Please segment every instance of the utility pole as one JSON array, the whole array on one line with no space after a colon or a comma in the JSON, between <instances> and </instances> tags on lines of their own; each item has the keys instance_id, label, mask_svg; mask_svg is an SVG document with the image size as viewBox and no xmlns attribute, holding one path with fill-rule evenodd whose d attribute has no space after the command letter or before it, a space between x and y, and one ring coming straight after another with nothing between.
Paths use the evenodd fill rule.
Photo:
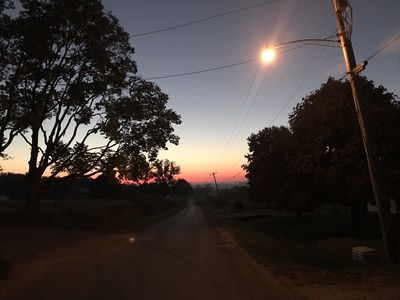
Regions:
<instances>
[{"instance_id":1,"label":"utility pole","mask_svg":"<svg viewBox=\"0 0 400 300\"><path fill-rule=\"evenodd\" d=\"M218 173L214 172L209 175L212 176L213 176L217 192L218 196L219 194L219 190L217 182L215 175Z\"/></svg>"},{"instance_id":2,"label":"utility pole","mask_svg":"<svg viewBox=\"0 0 400 300\"><path fill-rule=\"evenodd\" d=\"M361 65L357 65L351 41L351 34L348 28L346 31L346 26L351 26L351 20L348 19L351 9L348 0L332 0L335 14L339 31L340 41L343 52L349 81L352 93L357 116L366 157L372 186L380 221L382 236L387 256L390 262L395 263L398 258L397 239L393 220L390 209L390 203L386 196L385 196L381 180L380 167L374 147L374 143L368 134L369 130L368 121L366 117L364 103L360 102L357 91L357 84L358 74L365 69L367 62L363 62Z\"/></svg>"}]
</instances>

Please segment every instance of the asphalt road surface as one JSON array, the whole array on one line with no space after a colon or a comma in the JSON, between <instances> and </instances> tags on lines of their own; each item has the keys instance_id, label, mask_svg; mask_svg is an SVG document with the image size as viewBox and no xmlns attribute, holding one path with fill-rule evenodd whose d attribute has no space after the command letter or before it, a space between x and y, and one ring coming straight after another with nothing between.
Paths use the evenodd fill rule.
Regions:
<instances>
[{"instance_id":1,"label":"asphalt road surface","mask_svg":"<svg viewBox=\"0 0 400 300\"><path fill-rule=\"evenodd\" d=\"M2 299L161 299L297 299L297 295L290 294L288 290L277 286L270 282L264 270L241 249L230 237L227 233L219 228L203 213L202 209L191 203L187 208L144 230L101 235L55 251L19 270L19 274L9 282L7 288L0 294Z\"/></svg>"}]
</instances>

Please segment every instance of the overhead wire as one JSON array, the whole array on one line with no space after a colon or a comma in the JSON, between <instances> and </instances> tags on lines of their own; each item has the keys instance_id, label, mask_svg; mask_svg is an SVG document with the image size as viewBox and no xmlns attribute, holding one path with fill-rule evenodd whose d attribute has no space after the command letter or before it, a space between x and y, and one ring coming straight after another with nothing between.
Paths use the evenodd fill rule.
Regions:
<instances>
[{"instance_id":1,"label":"overhead wire","mask_svg":"<svg viewBox=\"0 0 400 300\"><path fill-rule=\"evenodd\" d=\"M214 67L193 71L180 73L164 75L149 77L144 78L144 80L153 80L166 79L170 78L188 76L193 75L210 72L233 67L242 65L258 61L260 61L260 58L251 58L249 59L229 64ZM297 49L302 48L309 46L321 46L331 48L337 48L337 46L321 44L320 42L315 42L317 43L308 43L281 51L278 52L278 54L281 54L289 52Z\"/></svg>"},{"instance_id":2,"label":"overhead wire","mask_svg":"<svg viewBox=\"0 0 400 300\"><path fill-rule=\"evenodd\" d=\"M380 48L372 54L365 59L368 61L372 59L390 46L396 41L400 39L400 34L399 34L387 43L382 47Z\"/></svg>"},{"instance_id":3,"label":"overhead wire","mask_svg":"<svg viewBox=\"0 0 400 300\"><path fill-rule=\"evenodd\" d=\"M289 98L283 106L268 125L266 126L269 127L275 122L278 117L287 106L292 101L294 97L305 83L306 81L305 79L298 87L295 91ZM400 39L400 34L399 34L369 56L366 59L366 61L369 61L378 55L389 47L396 41ZM234 179L240 175L246 170L242 168L242 170L233 176L228 180L230 180ZM318 66L321 62L324 56L326 56L327 51L321 58L318 64L317 63ZM261 157L265 155L266 151L260 154L259 157ZM339 79L339 80L343 80L347 75L346 73L344 76ZM242 160L243 158L239 159Z\"/></svg>"},{"instance_id":4,"label":"overhead wire","mask_svg":"<svg viewBox=\"0 0 400 300\"><path fill-rule=\"evenodd\" d=\"M158 76L152 77L144 78L144 80L154 80L172 78L198 74L202 73L209 72L232 67L241 65L246 64L260 60L257 58L251 58L253 59L249 59L242 61L230 64L214 67L209 68L205 69L188 72L174 74Z\"/></svg>"},{"instance_id":5,"label":"overhead wire","mask_svg":"<svg viewBox=\"0 0 400 300\"><path fill-rule=\"evenodd\" d=\"M246 114L239 126L240 119L244 110L245 106L250 98L251 92L255 84L257 76L262 65L259 65L253 77L253 79L247 94L246 95L245 101L241 107L240 112L233 128L230 136L226 144L222 155L215 169L219 167L226 153L228 153L230 149L233 145L242 127L248 116L250 111L253 107L260 90L263 85L266 78L269 72L270 67L265 74L254 95L251 102ZM278 19L282 11L283 2L281 2L279 6L278 13L277 13L269 34L266 36L270 36L274 34L278 21ZM267 44L268 37L264 41L264 45Z\"/></svg>"},{"instance_id":6,"label":"overhead wire","mask_svg":"<svg viewBox=\"0 0 400 300\"><path fill-rule=\"evenodd\" d=\"M258 66L255 73L254 74L247 92L243 102L242 103L239 113L236 119L235 124L233 127L229 137L218 162L214 169L217 169L221 163L224 157L227 152L235 132L238 125L244 109L249 99L252 90L261 67L259 66Z\"/></svg>"},{"instance_id":7,"label":"overhead wire","mask_svg":"<svg viewBox=\"0 0 400 300\"><path fill-rule=\"evenodd\" d=\"M270 127L284 110L293 100L301 88L302 88L309 78L307 75L304 79L295 90L284 104L280 110L278 112L273 118L267 126L268 127ZM323 59L325 58L328 53L330 49L327 49L323 54L319 60L318 63L315 64L313 68L314 68L322 63ZM242 170L227 180L231 180L237 177L242 174L245 170L246 169L242 169ZM260 157L264 156L267 152L266 150L259 155L257 156ZM235 166L241 161L243 160L243 157L239 157L241 158L237 162L236 160ZM308 75L310 74L309 72Z\"/></svg>"},{"instance_id":8,"label":"overhead wire","mask_svg":"<svg viewBox=\"0 0 400 300\"><path fill-rule=\"evenodd\" d=\"M240 131L248 117L255 103L261 89L264 84L265 81L268 76L270 71L270 67L269 67L260 85L259 86L251 104L248 109L246 114L235 135L234 135L230 144L230 148L233 145ZM298 12L302 2L302 0L298 0L297 4L292 14L291 15L289 24L287 28L291 27L296 15ZM272 33L275 31L277 23L277 19L276 18L274 25L273 31ZM278 15L279 16L281 12L282 8L282 2L280 8ZM242 169L241 172L236 175L235 177L240 175L243 171ZM282 36L285 36L287 32L286 30L286 33Z\"/></svg>"},{"instance_id":9,"label":"overhead wire","mask_svg":"<svg viewBox=\"0 0 400 300\"><path fill-rule=\"evenodd\" d=\"M400 39L400 34L396 36L380 48L367 57L364 61L368 62L373 59L380 54L389 47L395 42ZM348 76L347 71L343 76L339 78L340 81L345 79Z\"/></svg>"},{"instance_id":10,"label":"overhead wire","mask_svg":"<svg viewBox=\"0 0 400 300\"><path fill-rule=\"evenodd\" d=\"M270 72L270 68L269 67L261 83L258 88L256 93L253 98L253 100L250 106L247 111L247 112L238 129L231 143L231 147L233 145L236 140L237 137L248 117L255 103L263 85ZM298 0L297 4L290 18L289 24L288 24L287 28L291 27L297 13L298 13L302 0ZM273 30L274 32L277 24L277 20L275 20L274 28ZM279 14L281 12L282 8L282 3L281 5ZM283 35L283 37L286 36L287 30L286 31ZM324 39L328 40L330 38L328 37Z\"/></svg>"},{"instance_id":11,"label":"overhead wire","mask_svg":"<svg viewBox=\"0 0 400 300\"><path fill-rule=\"evenodd\" d=\"M131 37L137 37L159 33L173 30L184 27L203 22L213 19L233 14L260 7L272 4L278 2L282 1L280 0L271 0L273 1L268 1L249 6L237 9L224 12L206 17L198 19L188 22L162 28L155 30L140 33L132 34Z\"/></svg>"},{"instance_id":12,"label":"overhead wire","mask_svg":"<svg viewBox=\"0 0 400 300\"><path fill-rule=\"evenodd\" d=\"M256 91L254 97L253 95L252 101L246 112L246 113L236 132L231 142L230 147L234 144L243 126L247 120L248 117L255 104L261 90L266 80L270 73L271 67L268 67L268 68L265 73L260 85L258 87Z\"/></svg>"},{"instance_id":13,"label":"overhead wire","mask_svg":"<svg viewBox=\"0 0 400 300\"><path fill-rule=\"evenodd\" d=\"M268 127L270 127L276 120L280 115L293 100L294 98L307 81L308 79L307 75L293 93L288 99L282 107L274 117L267 126ZM323 54L316 65L313 67L319 66L328 53L330 49L327 49Z\"/></svg>"},{"instance_id":14,"label":"overhead wire","mask_svg":"<svg viewBox=\"0 0 400 300\"><path fill-rule=\"evenodd\" d=\"M215 168L216 170L222 162L224 158L226 153L229 152L230 147L232 146L241 127L243 123L242 121L238 129L239 122L245 107L249 99L257 78L257 76L261 68L260 64L257 68L252 80L249 88L246 94L245 100L243 102L239 113L226 144L219 160ZM280 15L282 10L283 2L281 2L273 24L274 24L270 32L270 35L273 35L275 31L277 25L278 19ZM251 109L259 92L260 89L264 82L267 75L265 75L264 78L258 88L255 97L254 97L249 109ZM247 118L248 112L246 113L245 119ZM266 45L267 38L264 42Z\"/></svg>"},{"instance_id":15,"label":"overhead wire","mask_svg":"<svg viewBox=\"0 0 400 300\"><path fill-rule=\"evenodd\" d=\"M305 79L299 86L284 105L271 121L267 127L269 127L275 122L278 117L292 100L293 100L294 97L305 83L306 81ZM369 61L378 55L390 46L396 41L400 39L400 35L397 35L387 43L376 51L366 58L366 61ZM231 180L237 177L246 171L243 168L242 170L230 178L228 179ZM323 57L326 56L327 51L321 58L319 63L316 65L319 65L322 61ZM339 80L343 80L347 75L346 73L344 76L339 79ZM266 151L259 155L261 158L264 154L265 156ZM240 158L240 159L236 164L241 160L244 158Z\"/></svg>"},{"instance_id":16,"label":"overhead wire","mask_svg":"<svg viewBox=\"0 0 400 300\"><path fill-rule=\"evenodd\" d=\"M273 119L268 126L272 126L271 125L277 118L280 114L287 106L293 99L294 97L297 93L302 87L305 84L306 80L304 80L298 87L289 99L274 118ZM313 43L308 43L300 45L287 49L286 50L281 52L282 53L283 53L298 49L311 45L318 45L318 42L311 42ZM337 34L337 30L334 30L330 35L324 38L324 39L328 40L336 36ZM246 170L242 169L240 172L233 176L227 180L231 180L235 178L241 174ZM233 169L242 159L243 161L243 157L241 157L232 165L231 169ZM326 54L324 54L317 65L319 65ZM293 14L292 17L292 21L294 17L294 15ZM296 11L299 10L297 6ZM298 2L300 3L302 1L301 0ZM327 53L328 51L324 52Z\"/></svg>"}]
</instances>

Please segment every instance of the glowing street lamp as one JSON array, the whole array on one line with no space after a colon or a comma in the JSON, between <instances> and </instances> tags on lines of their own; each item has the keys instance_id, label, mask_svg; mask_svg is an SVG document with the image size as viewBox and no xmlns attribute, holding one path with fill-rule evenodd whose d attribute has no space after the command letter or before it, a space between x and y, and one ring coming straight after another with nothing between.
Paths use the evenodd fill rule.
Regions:
<instances>
[{"instance_id":1,"label":"glowing street lamp","mask_svg":"<svg viewBox=\"0 0 400 300\"><path fill-rule=\"evenodd\" d=\"M261 52L261 58L262 62L267 63L271 63L274 59L276 54L274 50L275 49L269 48L264 48Z\"/></svg>"}]
</instances>

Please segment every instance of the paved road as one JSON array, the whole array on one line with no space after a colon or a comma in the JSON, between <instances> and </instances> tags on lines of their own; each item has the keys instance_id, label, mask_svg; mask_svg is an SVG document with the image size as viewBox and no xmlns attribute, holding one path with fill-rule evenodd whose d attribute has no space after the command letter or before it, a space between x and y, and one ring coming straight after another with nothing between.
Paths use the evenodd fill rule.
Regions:
<instances>
[{"instance_id":1,"label":"paved road","mask_svg":"<svg viewBox=\"0 0 400 300\"><path fill-rule=\"evenodd\" d=\"M2 295L4 299L183 299L296 299L293 295L269 282L263 270L239 248L225 232L219 229L206 217L201 209L191 203L186 209L141 232L134 232L103 235L64 249L60 249L47 256L46 260L40 260L25 268L25 276L20 272L18 280L11 281L6 292ZM129 243L129 238L134 235L135 243Z\"/></svg>"}]
</instances>

